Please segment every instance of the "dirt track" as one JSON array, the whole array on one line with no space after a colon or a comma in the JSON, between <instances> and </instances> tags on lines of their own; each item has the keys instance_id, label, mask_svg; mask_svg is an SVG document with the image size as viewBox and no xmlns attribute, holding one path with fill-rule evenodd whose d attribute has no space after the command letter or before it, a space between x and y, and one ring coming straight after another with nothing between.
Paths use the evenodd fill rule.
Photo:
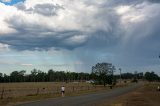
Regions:
<instances>
[{"instance_id":1,"label":"dirt track","mask_svg":"<svg viewBox=\"0 0 160 106\"><path fill-rule=\"evenodd\" d=\"M109 100L113 98L127 93L133 91L142 85L142 83L137 83L139 84L134 84L130 86L122 88L115 89L110 91L101 93L97 93L85 95L78 96L72 97L68 97L60 98L52 99L41 101L34 102L18 105L16 106L93 106L98 102L102 100L106 100L107 99Z\"/></svg>"}]
</instances>

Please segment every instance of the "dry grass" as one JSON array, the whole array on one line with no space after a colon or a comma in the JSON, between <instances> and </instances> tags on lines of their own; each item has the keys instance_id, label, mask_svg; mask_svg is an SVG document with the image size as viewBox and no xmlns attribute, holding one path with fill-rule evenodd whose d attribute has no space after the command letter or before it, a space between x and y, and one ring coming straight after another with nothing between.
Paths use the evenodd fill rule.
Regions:
<instances>
[{"instance_id":1,"label":"dry grass","mask_svg":"<svg viewBox=\"0 0 160 106\"><path fill-rule=\"evenodd\" d=\"M30 82L28 83L1 83L0 86L0 98L1 98L2 94L2 92L4 89L3 98L4 99L0 99L0 105L0 106L5 105L9 104L7 103L15 102L13 103L18 102L31 101L44 99L47 98L51 98L60 97L60 89L63 84L66 88L66 91L69 92L73 91L78 92L78 90L88 89L88 88L91 89L92 85L87 83L73 83L55 82ZM77 89L80 88L82 89ZM87 88L85 88L86 86Z\"/></svg>"},{"instance_id":2,"label":"dry grass","mask_svg":"<svg viewBox=\"0 0 160 106\"><path fill-rule=\"evenodd\" d=\"M17 88L15 89L20 88L18 89L27 88L37 88L40 87L38 88L46 87L50 88L64 85L65 86L79 86L90 85L90 84L81 82L79 83L75 83L77 82L73 83L58 82L26 82L24 83L1 83L0 85L0 89L4 88L7 89L13 89Z\"/></svg>"},{"instance_id":3,"label":"dry grass","mask_svg":"<svg viewBox=\"0 0 160 106\"><path fill-rule=\"evenodd\" d=\"M35 83L31 82L33 83L8 83L0 84L0 95L2 94L2 90L5 89L5 93L3 95L3 99L0 100L0 106L12 105L16 103L29 101L44 100L42 99L54 98L61 97L60 89L63 84L66 88L66 96L74 96L91 93L104 91L110 90L110 88L108 87L103 87L102 85L98 85L94 86L91 84L83 82L81 83L76 83L78 82L72 83L54 82L43 82ZM124 84L122 85L118 85L114 88L118 87L122 87L127 85L128 84Z\"/></svg>"},{"instance_id":4,"label":"dry grass","mask_svg":"<svg viewBox=\"0 0 160 106\"><path fill-rule=\"evenodd\" d=\"M160 106L160 92L156 91L156 89L159 84L160 87L160 83L148 83L146 84L142 87L135 91L124 95L122 96L120 96L112 100L108 101L106 100L101 102L98 106Z\"/></svg>"},{"instance_id":5,"label":"dry grass","mask_svg":"<svg viewBox=\"0 0 160 106\"><path fill-rule=\"evenodd\" d=\"M71 83L55 82L41 82L39 83L8 83L0 84L0 94L2 94L3 89L4 91L3 98L9 98L14 97L34 95L41 94L55 94L60 92L60 89L62 85L66 86L66 91L68 92L72 92L73 90L77 91L75 90L88 89L85 87L91 88L92 86L91 84L83 83Z\"/></svg>"},{"instance_id":6,"label":"dry grass","mask_svg":"<svg viewBox=\"0 0 160 106\"><path fill-rule=\"evenodd\" d=\"M102 86L94 86L88 83L83 82L81 83L74 82L70 83L58 82L40 82L36 83L33 82L29 83L4 83L0 84L0 97L2 94L2 92L4 88L3 99L0 99L0 106L15 103L28 101L43 100L41 99L53 98L60 97L61 96L60 89L63 84L66 88L66 96L74 96L83 94L88 93L94 92L106 89Z\"/></svg>"}]
</instances>

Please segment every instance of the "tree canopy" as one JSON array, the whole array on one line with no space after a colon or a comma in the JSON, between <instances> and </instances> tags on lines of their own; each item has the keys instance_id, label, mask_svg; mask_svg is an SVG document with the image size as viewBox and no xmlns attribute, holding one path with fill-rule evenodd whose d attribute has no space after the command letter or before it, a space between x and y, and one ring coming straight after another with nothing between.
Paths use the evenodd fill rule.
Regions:
<instances>
[{"instance_id":1,"label":"tree canopy","mask_svg":"<svg viewBox=\"0 0 160 106\"><path fill-rule=\"evenodd\" d=\"M146 72L145 75L145 79L151 82L156 81L160 81L160 77L156 74L153 72Z\"/></svg>"},{"instance_id":2,"label":"tree canopy","mask_svg":"<svg viewBox=\"0 0 160 106\"><path fill-rule=\"evenodd\" d=\"M106 83L111 84L113 79L113 73L115 69L115 65L114 67L111 63L97 63L96 65L92 67L92 73L98 76L99 83L103 82L103 83L105 87Z\"/></svg>"}]
</instances>

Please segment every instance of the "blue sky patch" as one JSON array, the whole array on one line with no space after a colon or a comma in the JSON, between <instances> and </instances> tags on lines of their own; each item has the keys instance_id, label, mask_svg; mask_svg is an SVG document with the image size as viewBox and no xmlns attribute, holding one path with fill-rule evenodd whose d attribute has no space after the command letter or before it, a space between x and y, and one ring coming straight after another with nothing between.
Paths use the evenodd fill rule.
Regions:
<instances>
[{"instance_id":1,"label":"blue sky patch","mask_svg":"<svg viewBox=\"0 0 160 106\"><path fill-rule=\"evenodd\" d=\"M19 2L24 2L26 0L0 0L0 2L5 4L6 5L13 5Z\"/></svg>"}]
</instances>

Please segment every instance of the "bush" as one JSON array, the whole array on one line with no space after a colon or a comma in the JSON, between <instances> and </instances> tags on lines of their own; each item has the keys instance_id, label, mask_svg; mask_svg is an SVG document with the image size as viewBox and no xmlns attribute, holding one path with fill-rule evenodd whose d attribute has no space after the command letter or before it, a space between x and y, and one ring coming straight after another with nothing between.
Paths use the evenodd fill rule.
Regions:
<instances>
[{"instance_id":1,"label":"bush","mask_svg":"<svg viewBox=\"0 0 160 106\"><path fill-rule=\"evenodd\" d=\"M134 79L130 82L137 83L138 83L138 80L136 79Z\"/></svg>"}]
</instances>

